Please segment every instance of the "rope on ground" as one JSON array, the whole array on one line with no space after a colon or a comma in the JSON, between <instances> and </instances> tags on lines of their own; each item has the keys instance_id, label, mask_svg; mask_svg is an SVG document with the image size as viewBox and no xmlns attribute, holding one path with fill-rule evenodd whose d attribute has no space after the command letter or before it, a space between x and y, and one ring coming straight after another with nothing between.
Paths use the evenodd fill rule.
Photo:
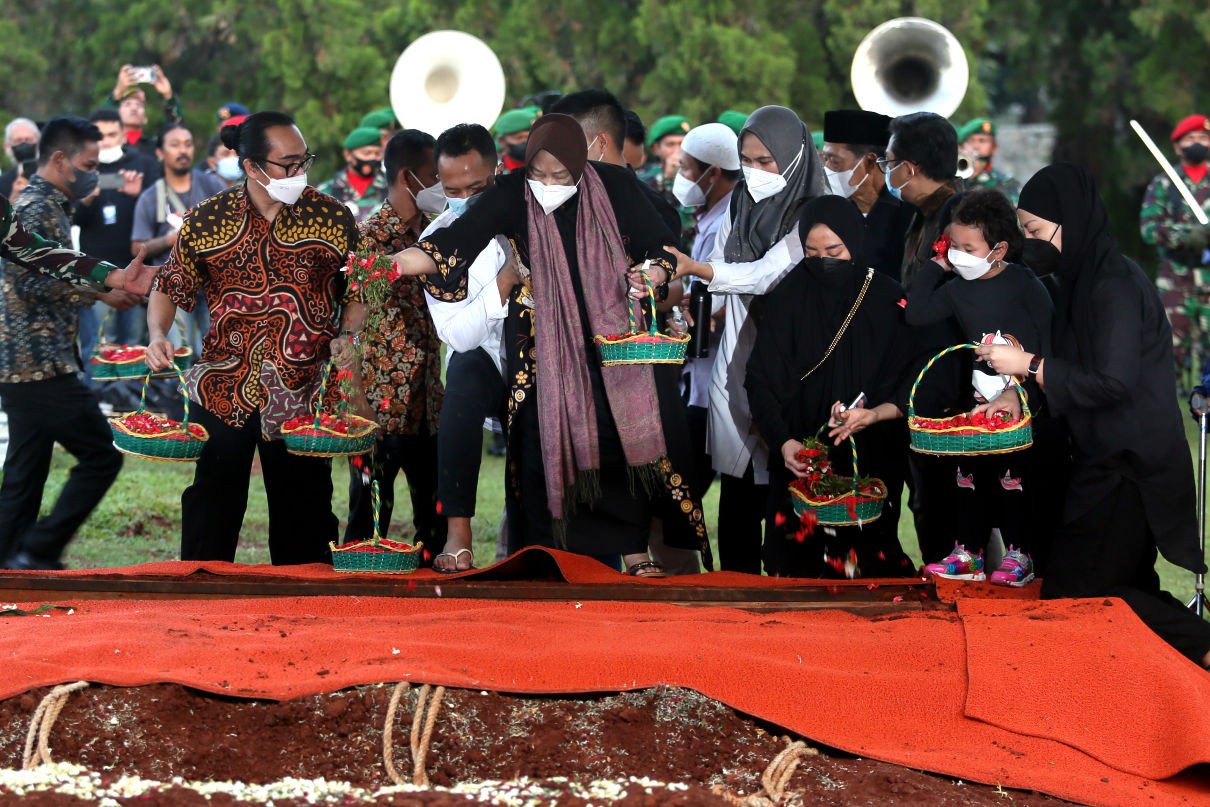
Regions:
<instances>
[{"instance_id":1,"label":"rope on ground","mask_svg":"<svg viewBox=\"0 0 1210 807\"><path fill-rule=\"evenodd\" d=\"M410 745L413 762L412 785L428 788L430 783L425 767L427 755L445 687L439 686L434 689L425 683L420 689L411 729ZM391 781L396 785L407 784L394 765L393 732L396 711L403 694L410 688L409 682L401 681L394 689L388 708L384 727L383 746L384 764ZM429 702L430 691L434 697Z\"/></svg>"},{"instance_id":2,"label":"rope on ground","mask_svg":"<svg viewBox=\"0 0 1210 807\"><path fill-rule=\"evenodd\" d=\"M711 788L714 793L737 807L777 807L786 795L786 787L800 763L809 756L818 756L818 750L808 746L803 741L792 741L787 738L787 747L773 759L762 775L761 779L763 792L742 796L737 796L729 792L720 784Z\"/></svg>"},{"instance_id":3,"label":"rope on ground","mask_svg":"<svg viewBox=\"0 0 1210 807\"><path fill-rule=\"evenodd\" d=\"M23 769L30 770L42 764L49 764L53 762L50 752L49 741L50 733L70 694L89 686L89 682L81 680L70 684L60 685L47 694L35 710L26 739L23 760Z\"/></svg>"}]
</instances>

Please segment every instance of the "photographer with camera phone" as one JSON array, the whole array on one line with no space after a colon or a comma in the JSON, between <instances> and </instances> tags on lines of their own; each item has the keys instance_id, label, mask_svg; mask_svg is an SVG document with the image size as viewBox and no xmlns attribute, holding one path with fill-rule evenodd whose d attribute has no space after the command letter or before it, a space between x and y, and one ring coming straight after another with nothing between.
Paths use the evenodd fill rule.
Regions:
<instances>
[{"instance_id":1,"label":"photographer with camera phone","mask_svg":"<svg viewBox=\"0 0 1210 807\"><path fill-rule=\"evenodd\" d=\"M105 101L105 105L117 108L128 144L147 157L155 160L156 140L145 132L148 122L146 111L146 93L140 84L151 84L163 100L164 119L161 123L161 128L170 124L181 123L183 118L180 104L166 75L160 65L136 66L125 64L120 68L114 88Z\"/></svg>"}]
</instances>

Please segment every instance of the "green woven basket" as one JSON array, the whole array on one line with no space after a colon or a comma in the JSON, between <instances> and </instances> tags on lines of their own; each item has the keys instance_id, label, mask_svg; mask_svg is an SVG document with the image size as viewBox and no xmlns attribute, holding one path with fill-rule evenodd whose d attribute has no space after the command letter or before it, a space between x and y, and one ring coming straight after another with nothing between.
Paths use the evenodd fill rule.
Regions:
<instances>
[{"instance_id":1,"label":"green woven basket","mask_svg":"<svg viewBox=\"0 0 1210 807\"><path fill-rule=\"evenodd\" d=\"M189 398L184 395L184 417L179 427L156 435L139 434L126 427L125 419L146 412L145 401L149 382L153 376L149 373L145 375L139 407L134 412L109 420L114 446L122 453L156 461L185 462L197 461L210 437L203 427L203 436L194 435L189 429ZM183 389L184 381L179 369L176 373Z\"/></svg>"},{"instance_id":2,"label":"green woven basket","mask_svg":"<svg viewBox=\"0 0 1210 807\"><path fill-rule=\"evenodd\" d=\"M647 287L647 299L651 315L649 328L646 333L639 331L635 308L642 303L628 299L628 313L630 332L617 339L599 335L594 336L603 366L646 364L683 364L690 339L690 334L671 335L663 334L658 331L653 287L646 272L649 260L640 272Z\"/></svg>"},{"instance_id":3,"label":"green woven basket","mask_svg":"<svg viewBox=\"0 0 1210 807\"><path fill-rule=\"evenodd\" d=\"M335 364L329 362L323 373L315 415L312 423L282 430L282 436L288 451L293 454L305 456L322 457L354 456L366 453L373 448L378 423L347 412L343 419L348 425L347 432L341 433L320 425L328 381ZM317 434L303 434L306 430Z\"/></svg>"},{"instance_id":4,"label":"green woven basket","mask_svg":"<svg viewBox=\"0 0 1210 807\"><path fill-rule=\"evenodd\" d=\"M620 340L609 340L601 336L595 337L603 366L611 366L633 364L682 364L685 360L689 335L679 336L640 332L631 334Z\"/></svg>"},{"instance_id":5,"label":"green woven basket","mask_svg":"<svg viewBox=\"0 0 1210 807\"><path fill-rule=\"evenodd\" d=\"M105 381L138 380L150 375L153 379L171 378L175 375L174 370L150 371L144 360L140 358L121 361L113 361L101 356L101 351L106 349L140 347L123 345L106 344L99 345L90 359L91 376L94 380ZM176 351L174 363L178 371L185 371L192 365L194 356L191 348L183 347Z\"/></svg>"},{"instance_id":6,"label":"green woven basket","mask_svg":"<svg viewBox=\"0 0 1210 807\"><path fill-rule=\"evenodd\" d=\"M1033 444L1032 419L1026 394L1019 383L1013 382L1022 401L1023 416L1020 421L1012 427L1000 430L990 430L977 427L965 427L961 429L944 429L937 426L946 419L916 417L914 404L917 390L926 374L939 359L958 350L974 349L980 346L971 342L947 347L929 360L921 370L911 388L908 403L908 423L911 449L919 453L938 455L959 455L966 456L999 454L1015 452L1029 447Z\"/></svg>"},{"instance_id":7,"label":"green woven basket","mask_svg":"<svg viewBox=\"0 0 1210 807\"><path fill-rule=\"evenodd\" d=\"M791 502L796 515L801 519L809 512L814 512L818 526L848 526L868 524L880 518L887 495L886 485L879 479L873 480L876 490L872 492L858 492L859 474L856 442L851 435L849 439L853 470L853 489L835 498L825 501L814 501L807 498L804 492L794 485L790 485ZM824 425L817 434L824 432Z\"/></svg>"},{"instance_id":8,"label":"green woven basket","mask_svg":"<svg viewBox=\"0 0 1210 807\"><path fill-rule=\"evenodd\" d=\"M371 539L338 546L334 541L329 543L332 554L334 571L348 573L366 573L407 574L418 568L423 553L423 542L417 542L414 546L386 539L381 536L379 517L381 508L379 482L374 480L372 488L374 535Z\"/></svg>"}]
</instances>

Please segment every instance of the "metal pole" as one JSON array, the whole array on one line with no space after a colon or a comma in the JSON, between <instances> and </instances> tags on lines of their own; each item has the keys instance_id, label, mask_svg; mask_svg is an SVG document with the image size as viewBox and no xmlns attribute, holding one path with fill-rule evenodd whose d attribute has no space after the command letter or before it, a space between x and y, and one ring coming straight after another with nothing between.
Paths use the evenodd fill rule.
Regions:
<instances>
[{"instance_id":1,"label":"metal pole","mask_svg":"<svg viewBox=\"0 0 1210 807\"><path fill-rule=\"evenodd\" d=\"M1198 486L1196 507L1201 550L1204 559L1205 553L1206 531L1206 499L1207 437L1208 413L1202 412L1199 416L1199 462L1197 478ZM1187 607L1200 617L1204 617L1208 603L1205 593L1205 575L1199 572L1195 577L1195 593Z\"/></svg>"}]
</instances>

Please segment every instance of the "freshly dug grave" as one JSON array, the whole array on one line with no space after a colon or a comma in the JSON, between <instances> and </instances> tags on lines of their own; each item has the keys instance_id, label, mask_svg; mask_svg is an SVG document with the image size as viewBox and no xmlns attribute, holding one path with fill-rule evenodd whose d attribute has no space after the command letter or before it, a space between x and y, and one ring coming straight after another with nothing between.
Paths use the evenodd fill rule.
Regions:
<instances>
[{"instance_id":1,"label":"freshly dug grave","mask_svg":"<svg viewBox=\"0 0 1210 807\"><path fill-rule=\"evenodd\" d=\"M133 688L89 687L70 696L51 733L50 748L57 764L74 763L92 774L76 770L77 785L62 793L20 784L25 739L33 712L48 690L42 688L0 703L0 768L0 801L36 805L93 803L106 795L122 805L239 804L270 799L277 806L318 802L359 803L392 784L383 763L383 730L393 685L385 684L282 702L237 700L167 684ZM688 689L659 688L622 694L578 697L520 697L465 690L447 690L441 703L426 760L433 792L383 792L374 800L379 804L433 805L483 803L579 805L617 800L640 805L724 805L732 802L715 793L746 794L761 792L761 775L788 742L776 730ZM787 783L785 805L1055 805L1068 803L1042 795L970 784L822 749L822 754L805 758ZM413 766L409 746L417 689L402 695L395 721L392 745L396 769L410 783ZM270 789L199 793L180 782L278 783ZM139 795L116 792L122 776L167 783ZM483 788L474 794L450 792L448 788L486 781L514 783ZM292 778L346 783L354 789L282 782Z\"/></svg>"}]
</instances>

